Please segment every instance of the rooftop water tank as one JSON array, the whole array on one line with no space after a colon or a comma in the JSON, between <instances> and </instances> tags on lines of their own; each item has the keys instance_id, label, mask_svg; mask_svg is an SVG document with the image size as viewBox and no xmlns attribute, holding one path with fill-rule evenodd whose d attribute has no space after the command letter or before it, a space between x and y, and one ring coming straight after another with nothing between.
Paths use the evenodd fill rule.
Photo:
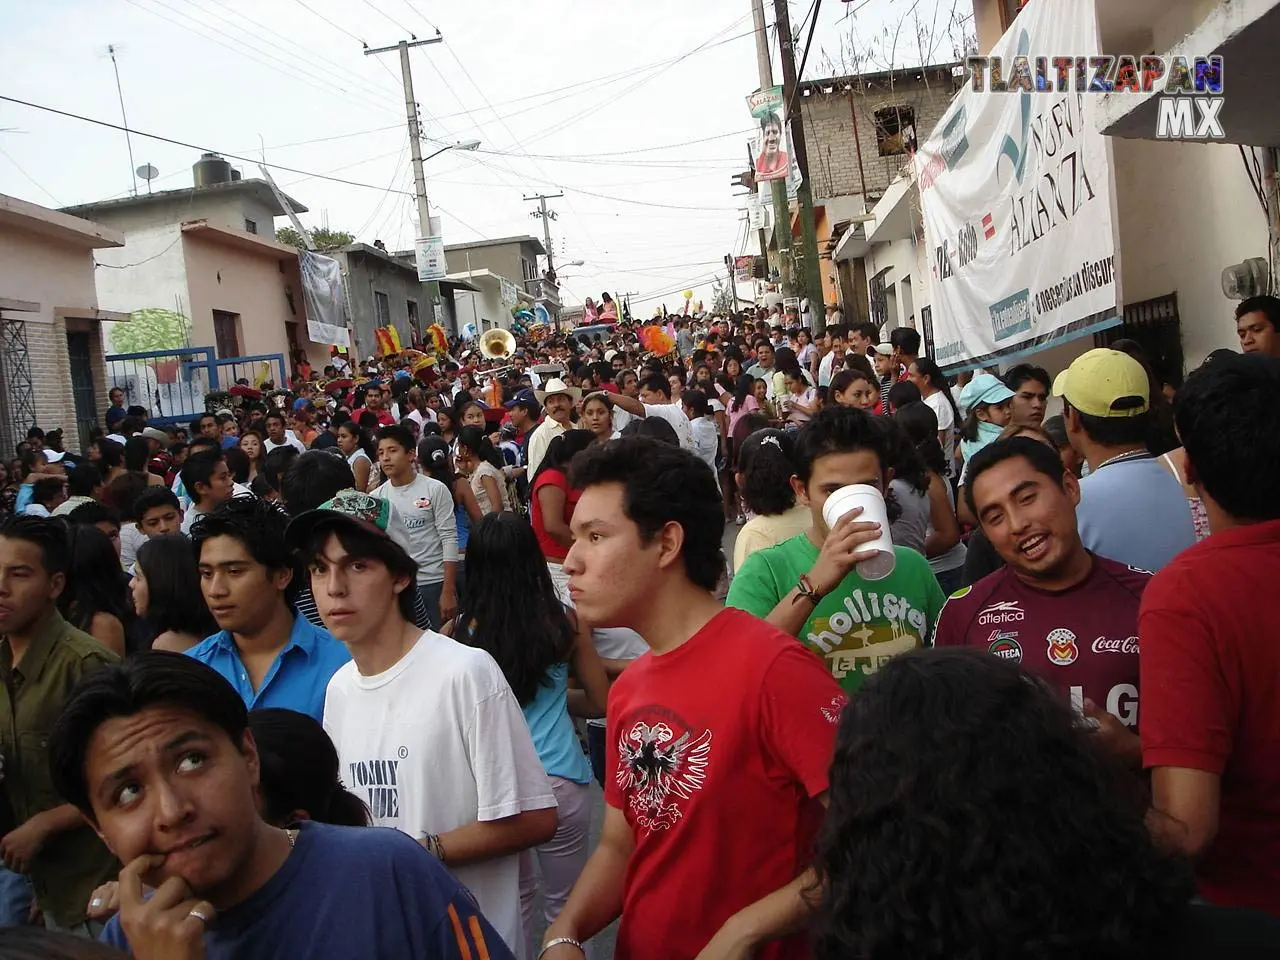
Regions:
<instances>
[{"instance_id":1,"label":"rooftop water tank","mask_svg":"<svg viewBox=\"0 0 1280 960\"><path fill-rule=\"evenodd\" d=\"M205 153L193 166L193 174L194 186L198 189L232 181L232 169L230 163L215 153Z\"/></svg>"}]
</instances>

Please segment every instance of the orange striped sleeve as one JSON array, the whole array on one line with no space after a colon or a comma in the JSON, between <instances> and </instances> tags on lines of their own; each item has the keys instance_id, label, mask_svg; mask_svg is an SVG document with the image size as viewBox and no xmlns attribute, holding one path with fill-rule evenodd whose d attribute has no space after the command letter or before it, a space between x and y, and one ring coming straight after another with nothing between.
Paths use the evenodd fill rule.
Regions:
<instances>
[{"instance_id":1,"label":"orange striped sleeve","mask_svg":"<svg viewBox=\"0 0 1280 960\"><path fill-rule=\"evenodd\" d=\"M478 960L490 960L490 956L485 939L484 932L478 916L473 913L469 918L469 928L477 950Z\"/></svg>"},{"instance_id":2,"label":"orange striped sleeve","mask_svg":"<svg viewBox=\"0 0 1280 960\"><path fill-rule=\"evenodd\" d=\"M471 960L471 951L459 916L455 906L451 903L448 907L448 916L456 939L461 960Z\"/></svg>"}]
</instances>

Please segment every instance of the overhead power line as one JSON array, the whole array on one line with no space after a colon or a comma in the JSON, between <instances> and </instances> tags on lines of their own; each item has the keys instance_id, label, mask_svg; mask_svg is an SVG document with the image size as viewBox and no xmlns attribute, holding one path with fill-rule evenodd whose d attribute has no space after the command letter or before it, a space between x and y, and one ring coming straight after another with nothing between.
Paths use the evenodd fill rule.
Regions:
<instances>
[{"instance_id":1,"label":"overhead power line","mask_svg":"<svg viewBox=\"0 0 1280 960\"><path fill-rule=\"evenodd\" d=\"M136 129L130 129L133 135L201 152L215 152L226 158L249 164L260 164L269 168L297 174L308 178L319 179L346 185L385 192L386 188L379 185L364 183L311 172L297 168L274 163L264 162L258 159L219 150L207 145L199 145L159 135L147 133ZM0 100L103 127L120 131L125 129L120 125L0 94ZM389 191L413 196L409 191Z\"/></svg>"}]
</instances>

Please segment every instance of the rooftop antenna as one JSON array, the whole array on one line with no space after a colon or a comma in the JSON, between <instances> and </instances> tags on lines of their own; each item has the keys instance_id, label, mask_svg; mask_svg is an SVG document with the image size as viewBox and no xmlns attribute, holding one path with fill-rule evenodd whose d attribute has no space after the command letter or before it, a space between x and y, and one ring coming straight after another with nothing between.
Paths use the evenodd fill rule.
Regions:
<instances>
[{"instance_id":1,"label":"rooftop antenna","mask_svg":"<svg viewBox=\"0 0 1280 960\"><path fill-rule=\"evenodd\" d=\"M127 118L116 56L117 48L114 44L109 44L107 50L112 62L121 110L131 171L131 192L133 196L137 196L137 182L131 140Z\"/></svg>"}]
</instances>

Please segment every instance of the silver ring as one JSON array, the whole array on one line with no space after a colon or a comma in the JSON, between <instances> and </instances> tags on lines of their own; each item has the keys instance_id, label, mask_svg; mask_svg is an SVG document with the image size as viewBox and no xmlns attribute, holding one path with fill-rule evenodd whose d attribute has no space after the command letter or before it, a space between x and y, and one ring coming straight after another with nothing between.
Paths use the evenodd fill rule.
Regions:
<instances>
[{"instance_id":1,"label":"silver ring","mask_svg":"<svg viewBox=\"0 0 1280 960\"><path fill-rule=\"evenodd\" d=\"M102 898L95 897L90 901L90 906L94 908L98 908L102 906L103 902Z\"/></svg>"},{"instance_id":2,"label":"silver ring","mask_svg":"<svg viewBox=\"0 0 1280 960\"><path fill-rule=\"evenodd\" d=\"M188 916L197 918L203 923L207 925L211 920L212 918L208 916L197 907L190 910Z\"/></svg>"}]
</instances>

